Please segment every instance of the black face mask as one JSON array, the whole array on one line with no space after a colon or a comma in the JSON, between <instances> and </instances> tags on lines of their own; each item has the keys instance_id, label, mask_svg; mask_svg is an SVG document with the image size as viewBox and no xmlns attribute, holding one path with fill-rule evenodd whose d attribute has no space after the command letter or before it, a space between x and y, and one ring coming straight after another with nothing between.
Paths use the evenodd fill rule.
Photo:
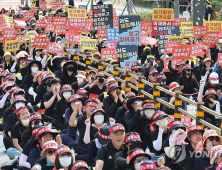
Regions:
<instances>
[{"instance_id":1,"label":"black face mask","mask_svg":"<svg viewBox=\"0 0 222 170\"><path fill-rule=\"evenodd\" d=\"M88 97L82 97L82 98L84 101L84 106L85 104L88 99Z\"/></svg>"},{"instance_id":2,"label":"black face mask","mask_svg":"<svg viewBox=\"0 0 222 170\"><path fill-rule=\"evenodd\" d=\"M187 75L191 75L192 71L190 70L184 70L184 74Z\"/></svg>"},{"instance_id":3,"label":"black face mask","mask_svg":"<svg viewBox=\"0 0 222 170\"><path fill-rule=\"evenodd\" d=\"M144 54L146 55L150 55L150 51L145 51Z\"/></svg>"},{"instance_id":4,"label":"black face mask","mask_svg":"<svg viewBox=\"0 0 222 170\"><path fill-rule=\"evenodd\" d=\"M70 71L74 71L74 67L67 67L67 70Z\"/></svg>"},{"instance_id":5,"label":"black face mask","mask_svg":"<svg viewBox=\"0 0 222 170\"><path fill-rule=\"evenodd\" d=\"M39 125L40 122L38 120L34 122L34 125Z\"/></svg>"},{"instance_id":6,"label":"black face mask","mask_svg":"<svg viewBox=\"0 0 222 170\"><path fill-rule=\"evenodd\" d=\"M211 104L213 103L208 97L207 101L210 105ZM212 99L217 100L215 98ZM211 96L211 98L212 98L212 97Z\"/></svg>"},{"instance_id":7,"label":"black face mask","mask_svg":"<svg viewBox=\"0 0 222 170\"><path fill-rule=\"evenodd\" d=\"M49 80L47 83L48 88L49 87L51 87L51 82Z\"/></svg>"},{"instance_id":8,"label":"black face mask","mask_svg":"<svg viewBox=\"0 0 222 170\"><path fill-rule=\"evenodd\" d=\"M165 88L166 84L166 81L161 81L160 84L160 86L164 86Z\"/></svg>"},{"instance_id":9,"label":"black face mask","mask_svg":"<svg viewBox=\"0 0 222 170\"><path fill-rule=\"evenodd\" d=\"M102 78L101 79L100 77L99 82L101 85L104 81L104 79Z\"/></svg>"}]
</instances>

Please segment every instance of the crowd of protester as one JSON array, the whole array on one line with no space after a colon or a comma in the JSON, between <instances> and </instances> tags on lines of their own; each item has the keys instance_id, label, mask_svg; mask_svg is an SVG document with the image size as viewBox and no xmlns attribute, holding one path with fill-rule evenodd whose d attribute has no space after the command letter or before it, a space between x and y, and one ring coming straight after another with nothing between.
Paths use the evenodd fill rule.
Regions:
<instances>
[{"instance_id":1,"label":"crowd of protester","mask_svg":"<svg viewBox=\"0 0 222 170\"><path fill-rule=\"evenodd\" d=\"M69 55L51 53L47 50L33 47L33 42L28 39L20 47L19 51L5 52L4 40L0 40L1 71L0 76L1 83L0 92L0 115L3 120L0 128L4 136L3 140L7 156L11 161L2 167L3 170L5 166L9 168L15 166L20 170L57 170L61 169L68 170L82 170L94 168L98 170L143 170L147 169L178 170L220 170L222 166L222 137L214 130L204 127L204 131L200 126L196 125L186 128L181 121L173 120L174 110L165 105L161 104L159 110L155 107L154 101L147 97L137 96L138 92L134 89L130 92L125 92L126 84L117 81L114 77L105 76L104 72L112 74L113 68L106 66L102 73L91 70L86 73L84 67L76 63L73 59L75 51L71 48L78 48L80 62L85 63L85 59L80 55L88 55L97 60L101 58L101 49L106 47L106 40L97 40L97 50L92 51L80 49L74 41L69 49L67 43L63 48L64 52L69 51ZM222 42L220 38L214 49L203 45L204 56L191 56L186 60L178 60L174 67L172 63L175 57L165 51L161 56L158 48L159 42L155 45L150 46L138 45L138 57L131 69L131 73L137 76L144 76L150 83L158 83L162 87L173 92L180 92L185 96L199 102L204 102L204 106L220 114L222 102L222 78L221 67L217 61L218 53L222 53ZM57 35L53 29L45 35L44 29L36 29L35 24L39 16L50 17L59 16L67 17L67 12L60 9L54 12L44 11L37 11L35 18L26 20L27 29L19 29L19 34L24 35L27 31L34 30L40 36L47 36L50 42L61 44L61 40L66 35ZM7 13L14 18L23 18L19 11L29 7L18 6L18 9L12 7L7 11L2 7L0 14ZM221 124L221 119L205 112L204 120L218 128ZM174 106L175 98L161 91L160 98ZM202 42L201 38L190 37L184 40L184 46ZM112 65L116 64L120 65L119 61L108 58L104 61ZM85 36L96 39L96 31L91 31L90 33L86 32ZM153 88L145 84L144 91L153 95ZM132 76L131 84L138 87L138 80ZM169 73L164 66L164 60L169 59ZM181 108L187 112L188 103L183 101ZM91 61L91 67L98 68L98 62ZM122 73L117 76L124 80L126 75ZM0 35L4 34L0 27Z\"/></svg>"}]
</instances>

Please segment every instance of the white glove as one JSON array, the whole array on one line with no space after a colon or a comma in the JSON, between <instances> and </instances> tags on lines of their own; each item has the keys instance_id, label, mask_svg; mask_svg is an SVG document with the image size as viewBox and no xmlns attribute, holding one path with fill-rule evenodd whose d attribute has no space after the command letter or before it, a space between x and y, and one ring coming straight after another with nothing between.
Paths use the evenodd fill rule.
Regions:
<instances>
[{"instance_id":1,"label":"white glove","mask_svg":"<svg viewBox=\"0 0 222 170\"><path fill-rule=\"evenodd\" d=\"M22 76L20 75L17 76L18 80L22 80Z\"/></svg>"}]
</instances>

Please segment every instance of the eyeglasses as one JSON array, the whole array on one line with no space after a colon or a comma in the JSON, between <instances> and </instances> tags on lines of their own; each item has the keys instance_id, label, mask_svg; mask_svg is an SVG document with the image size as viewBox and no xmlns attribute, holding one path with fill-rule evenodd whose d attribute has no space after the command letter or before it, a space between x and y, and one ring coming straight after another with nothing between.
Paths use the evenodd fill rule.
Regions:
<instances>
[{"instance_id":1,"label":"eyeglasses","mask_svg":"<svg viewBox=\"0 0 222 170\"><path fill-rule=\"evenodd\" d=\"M95 77L95 75L93 74L91 74L87 76L91 77Z\"/></svg>"},{"instance_id":2,"label":"eyeglasses","mask_svg":"<svg viewBox=\"0 0 222 170\"><path fill-rule=\"evenodd\" d=\"M141 101L135 101L134 103L136 104L140 102L141 103L143 102Z\"/></svg>"},{"instance_id":3,"label":"eyeglasses","mask_svg":"<svg viewBox=\"0 0 222 170\"><path fill-rule=\"evenodd\" d=\"M218 142L220 141L220 138L217 136L212 136L208 138L210 141L216 140L214 141Z\"/></svg>"},{"instance_id":4,"label":"eyeglasses","mask_svg":"<svg viewBox=\"0 0 222 170\"><path fill-rule=\"evenodd\" d=\"M141 69L133 70L136 72L134 73L141 72Z\"/></svg>"},{"instance_id":5,"label":"eyeglasses","mask_svg":"<svg viewBox=\"0 0 222 170\"><path fill-rule=\"evenodd\" d=\"M176 130L180 129L186 131L186 129L181 127L178 127L174 129Z\"/></svg>"},{"instance_id":6,"label":"eyeglasses","mask_svg":"<svg viewBox=\"0 0 222 170\"><path fill-rule=\"evenodd\" d=\"M149 74L154 77L158 75L154 73L151 73L153 74Z\"/></svg>"},{"instance_id":7,"label":"eyeglasses","mask_svg":"<svg viewBox=\"0 0 222 170\"><path fill-rule=\"evenodd\" d=\"M47 154L51 155L55 153L55 150L51 150L47 151Z\"/></svg>"},{"instance_id":8,"label":"eyeglasses","mask_svg":"<svg viewBox=\"0 0 222 170\"><path fill-rule=\"evenodd\" d=\"M136 158L136 161L139 163L143 161L145 161L149 160L148 157L143 157L145 158Z\"/></svg>"}]
</instances>

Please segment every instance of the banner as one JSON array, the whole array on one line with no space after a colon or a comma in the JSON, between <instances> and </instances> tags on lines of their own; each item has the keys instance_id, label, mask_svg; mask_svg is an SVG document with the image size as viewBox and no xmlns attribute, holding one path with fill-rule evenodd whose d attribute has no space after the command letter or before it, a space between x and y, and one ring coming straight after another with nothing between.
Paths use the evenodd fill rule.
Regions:
<instances>
[{"instance_id":1,"label":"banner","mask_svg":"<svg viewBox=\"0 0 222 170\"><path fill-rule=\"evenodd\" d=\"M27 19L31 19L34 18L34 13L32 12L26 12L24 13L24 17L27 21Z\"/></svg>"},{"instance_id":2,"label":"banner","mask_svg":"<svg viewBox=\"0 0 222 170\"><path fill-rule=\"evenodd\" d=\"M44 17L41 19L45 21L45 23L51 23L52 22L52 18L47 18Z\"/></svg>"},{"instance_id":3,"label":"banner","mask_svg":"<svg viewBox=\"0 0 222 170\"><path fill-rule=\"evenodd\" d=\"M181 27L193 27L193 22L181 22Z\"/></svg>"},{"instance_id":4,"label":"banner","mask_svg":"<svg viewBox=\"0 0 222 170\"><path fill-rule=\"evenodd\" d=\"M204 35L202 39L202 44L206 44L210 45L210 48L214 48L218 40L218 37L213 37L206 35Z\"/></svg>"},{"instance_id":5,"label":"banner","mask_svg":"<svg viewBox=\"0 0 222 170\"><path fill-rule=\"evenodd\" d=\"M152 19L152 21L173 21L173 15L174 13L172 8L153 8Z\"/></svg>"},{"instance_id":6,"label":"banner","mask_svg":"<svg viewBox=\"0 0 222 170\"><path fill-rule=\"evenodd\" d=\"M173 47L172 48L172 55L176 58L184 59L189 58L189 57L191 53L191 46L175 46Z\"/></svg>"},{"instance_id":7,"label":"banner","mask_svg":"<svg viewBox=\"0 0 222 170\"><path fill-rule=\"evenodd\" d=\"M66 17L53 17L53 24L58 25L66 25Z\"/></svg>"},{"instance_id":8,"label":"banner","mask_svg":"<svg viewBox=\"0 0 222 170\"><path fill-rule=\"evenodd\" d=\"M174 18L173 22L173 26L177 26L181 27L181 22L186 22L186 18Z\"/></svg>"},{"instance_id":9,"label":"banner","mask_svg":"<svg viewBox=\"0 0 222 170\"><path fill-rule=\"evenodd\" d=\"M113 28L119 28L119 17L117 16L113 16Z\"/></svg>"},{"instance_id":10,"label":"banner","mask_svg":"<svg viewBox=\"0 0 222 170\"><path fill-rule=\"evenodd\" d=\"M67 26L65 25L54 25L54 31L58 34L65 34L65 33L67 30Z\"/></svg>"},{"instance_id":11,"label":"banner","mask_svg":"<svg viewBox=\"0 0 222 170\"><path fill-rule=\"evenodd\" d=\"M61 48L60 44L53 42L51 44L50 42L47 46L47 51L52 54L63 54L62 48Z\"/></svg>"},{"instance_id":12,"label":"banner","mask_svg":"<svg viewBox=\"0 0 222 170\"><path fill-rule=\"evenodd\" d=\"M4 20L4 16L8 16L8 13L4 13L6 14L0 14L0 22L3 22Z\"/></svg>"},{"instance_id":13,"label":"banner","mask_svg":"<svg viewBox=\"0 0 222 170\"><path fill-rule=\"evenodd\" d=\"M36 8L34 7L32 7L32 11L35 15L36 14L38 10L37 6Z\"/></svg>"},{"instance_id":14,"label":"banner","mask_svg":"<svg viewBox=\"0 0 222 170\"><path fill-rule=\"evenodd\" d=\"M139 16L133 15L135 16L119 16L119 44L122 45L139 45L140 43L140 16Z\"/></svg>"},{"instance_id":15,"label":"banner","mask_svg":"<svg viewBox=\"0 0 222 170\"><path fill-rule=\"evenodd\" d=\"M26 32L25 40L29 40L29 37L33 37L37 35L38 37L38 35L34 30L30 30L27 34ZM33 38L33 40L34 40L34 39Z\"/></svg>"},{"instance_id":16,"label":"banner","mask_svg":"<svg viewBox=\"0 0 222 170\"><path fill-rule=\"evenodd\" d=\"M140 40L140 44L143 45L156 45L157 42L155 38L148 37L144 35L141 35Z\"/></svg>"},{"instance_id":17,"label":"banner","mask_svg":"<svg viewBox=\"0 0 222 170\"><path fill-rule=\"evenodd\" d=\"M107 41L106 44L107 48L112 48L116 49L117 46L116 41Z\"/></svg>"},{"instance_id":18,"label":"banner","mask_svg":"<svg viewBox=\"0 0 222 170\"><path fill-rule=\"evenodd\" d=\"M86 9L81 9L75 8L77 9L68 8L68 18L87 18L86 11Z\"/></svg>"},{"instance_id":19,"label":"banner","mask_svg":"<svg viewBox=\"0 0 222 170\"><path fill-rule=\"evenodd\" d=\"M168 65L169 65L169 59L164 59L164 63L165 73L168 72L170 72ZM171 62L171 67L176 70L177 70L176 65L179 60L182 60L180 59L173 59Z\"/></svg>"},{"instance_id":20,"label":"banner","mask_svg":"<svg viewBox=\"0 0 222 170\"><path fill-rule=\"evenodd\" d=\"M63 7L64 4L65 6L64 2L60 2L62 1L58 2L57 3L57 7L58 9L62 9Z\"/></svg>"},{"instance_id":21,"label":"banner","mask_svg":"<svg viewBox=\"0 0 222 170\"><path fill-rule=\"evenodd\" d=\"M207 32L207 30L206 26L194 26L194 29L193 34L196 36L202 36L206 34Z\"/></svg>"},{"instance_id":22,"label":"banner","mask_svg":"<svg viewBox=\"0 0 222 170\"><path fill-rule=\"evenodd\" d=\"M172 26L173 21L152 21L152 36L158 36L158 27L161 26Z\"/></svg>"},{"instance_id":23,"label":"banner","mask_svg":"<svg viewBox=\"0 0 222 170\"><path fill-rule=\"evenodd\" d=\"M18 33L18 30L10 28L7 28L3 29L3 34L4 40L15 40Z\"/></svg>"},{"instance_id":24,"label":"banner","mask_svg":"<svg viewBox=\"0 0 222 170\"><path fill-rule=\"evenodd\" d=\"M208 27L207 28L207 33L218 32L219 32L220 29L222 29L222 21L204 21L204 26Z\"/></svg>"},{"instance_id":25,"label":"banner","mask_svg":"<svg viewBox=\"0 0 222 170\"><path fill-rule=\"evenodd\" d=\"M172 48L175 46L182 46L182 44L175 42L166 42L166 52L168 53L172 53Z\"/></svg>"},{"instance_id":26,"label":"banner","mask_svg":"<svg viewBox=\"0 0 222 170\"><path fill-rule=\"evenodd\" d=\"M69 30L74 30L83 31L85 29L85 25L86 19L84 18L78 18L74 19L68 19L68 22Z\"/></svg>"},{"instance_id":27,"label":"banner","mask_svg":"<svg viewBox=\"0 0 222 170\"><path fill-rule=\"evenodd\" d=\"M194 56L204 56L205 53L204 52L202 43L199 43L190 45L191 47L191 54L189 55Z\"/></svg>"},{"instance_id":28,"label":"banner","mask_svg":"<svg viewBox=\"0 0 222 170\"><path fill-rule=\"evenodd\" d=\"M6 21L2 21L1 23L0 21L0 27L2 30L6 28L11 28L10 24L7 22Z\"/></svg>"},{"instance_id":29,"label":"banner","mask_svg":"<svg viewBox=\"0 0 222 170\"><path fill-rule=\"evenodd\" d=\"M93 5L93 26L95 30L98 30L98 28L112 28L113 26L113 9L112 4L106 4L102 5Z\"/></svg>"},{"instance_id":30,"label":"banner","mask_svg":"<svg viewBox=\"0 0 222 170\"><path fill-rule=\"evenodd\" d=\"M181 33L184 37L192 37L193 35L193 30L194 28L190 26L191 27L181 27L182 30Z\"/></svg>"},{"instance_id":31,"label":"banner","mask_svg":"<svg viewBox=\"0 0 222 170\"><path fill-rule=\"evenodd\" d=\"M79 9L86 9L87 11L87 5L79 5Z\"/></svg>"},{"instance_id":32,"label":"banner","mask_svg":"<svg viewBox=\"0 0 222 170\"><path fill-rule=\"evenodd\" d=\"M191 118L187 116L182 115L181 118L181 122L188 126L189 128L191 125ZM168 115L173 118L174 118L174 115ZM170 123L168 118L168 125Z\"/></svg>"},{"instance_id":33,"label":"banner","mask_svg":"<svg viewBox=\"0 0 222 170\"><path fill-rule=\"evenodd\" d=\"M39 9L46 9L47 3L48 2L43 1L45 2L39 3Z\"/></svg>"},{"instance_id":34,"label":"banner","mask_svg":"<svg viewBox=\"0 0 222 170\"><path fill-rule=\"evenodd\" d=\"M50 4L52 7L52 9L56 9L57 7L57 2L50 2Z\"/></svg>"},{"instance_id":35,"label":"banner","mask_svg":"<svg viewBox=\"0 0 222 170\"><path fill-rule=\"evenodd\" d=\"M13 17L9 17L4 15L3 17L4 21L5 21L11 25L12 26L13 25L13 21L14 21Z\"/></svg>"},{"instance_id":36,"label":"banner","mask_svg":"<svg viewBox=\"0 0 222 170\"><path fill-rule=\"evenodd\" d=\"M218 66L222 66L222 53L218 53L218 58L217 63L218 61Z\"/></svg>"},{"instance_id":37,"label":"banner","mask_svg":"<svg viewBox=\"0 0 222 170\"><path fill-rule=\"evenodd\" d=\"M24 35L18 35L17 34L16 39L18 39L20 40L20 44L21 46L24 42L25 44L25 39Z\"/></svg>"},{"instance_id":38,"label":"banner","mask_svg":"<svg viewBox=\"0 0 222 170\"><path fill-rule=\"evenodd\" d=\"M93 25L93 19L89 18L90 19L86 19L85 24L85 31L89 31L88 32L92 31Z\"/></svg>"},{"instance_id":39,"label":"banner","mask_svg":"<svg viewBox=\"0 0 222 170\"><path fill-rule=\"evenodd\" d=\"M27 26L25 20L26 19L16 18L15 17L14 24L14 28L17 29L25 29Z\"/></svg>"},{"instance_id":40,"label":"banner","mask_svg":"<svg viewBox=\"0 0 222 170\"><path fill-rule=\"evenodd\" d=\"M92 50L96 50L96 41L98 40L94 39L86 39L80 38L80 48L83 49Z\"/></svg>"},{"instance_id":41,"label":"banner","mask_svg":"<svg viewBox=\"0 0 222 170\"><path fill-rule=\"evenodd\" d=\"M118 41L119 35L119 29L117 28L107 28L107 32L106 37L107 41Z\"/></svg>"},{"instance_id":42,"label":"banner","mask_svg":"<svg viewBox=\"0 0 222 170\"><path fill-rule=\"evenodd\" d=\"M47 37L39 36L35 36L34 40L33 47L37 48L46 49L48 44L49 44L49 38Z\"/></svg>"},{"instance_id":43,"label":"banner","mask_svg":"<svg viewBox=\"0 0 222 170\"><path fill-rule=\"evenodd\" d=\"M35 26L35 28L45 28L46 26L45 20L41 19L42 20L37 20Z\"/></svg>"},{"instance_id":44,"label":"banner","mask_svg":"<svg viewBox=\"0 0 222 170\"><path fill-rule=\"evenodd\" d=\"M16 39L18 40L6 40L5 43L5 52L9 52L18 51L20 48L20 39Z\"/></svg>"},{"instance_id":45,"label":"banner","mask_svg":"<svg viewBox=\"0 0 222 170\"><path fill-rule=\"evenodd\" d=\"M45 23L45 32L48 33L51 31L52 27L54 28L53 23Z\"/></svg>"},{"instance_id":46,"label":"banner","mask_svg":"<svg viewBox=\"0 0 222 170\"><path fill-rule=\"evenodd\" d=\"M106 39L107 33L107 29L105 28L98 28L97 35L99 39Z\"/></svg>"},{"instance_id":47,"label":"banner","mask_svg":"<svg viewBox=\"0 0 222 170\"><path fill-rule=\"evenodd\" d=\"M180 31L179 26L159 26L158 29L159 46L159 48L158 46L160 54L163 54L166 47L165 47L167 40L168 42L168 37L169 35L178 36L180 35Z\"/></svg>"},{"instance_id":48,"label":"banner","mask_svg":"<svg viewBox=\"0 0 222 170\"><path fill-rule=\"evenodd\" d=\"M107 58L112 58L112 59L117 61L118 63L119 60L117 52L117 50L113 48L102 48L101 51L101 58L104 62L106 59Z\"/></svg>"},{"instance_id":49,"label":"banner","mask_svg":"<svg viewBox=\"0 0 222 170\"><path fill-rule=\"evenodd\" d=\"M168 42L176 42L182 44L183 44L183 36L168 36Z\"/></svg>"},{"instance_id":50,"label":"banner","mask_svg":"<svg viewBox=\"0 0 222 170\"><path fill-rule=\"evenodd\" d=\"M141 21L141 31L146 31L146 27L147 25L152 26L152 21Z\"/></svg>"}]
</instances>

